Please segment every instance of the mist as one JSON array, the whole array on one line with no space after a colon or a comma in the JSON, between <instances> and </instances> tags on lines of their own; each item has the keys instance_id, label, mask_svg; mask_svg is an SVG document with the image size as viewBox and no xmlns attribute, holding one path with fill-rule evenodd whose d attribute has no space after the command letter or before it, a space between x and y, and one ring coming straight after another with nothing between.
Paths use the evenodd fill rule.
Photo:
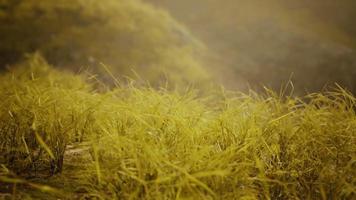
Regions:
<instances>
[{"instance_id":1,"label":"mist","mask_svg":"<svg viewBox=\"0 0 356 200\"><path fill-rule=\"evenodd\" d=\"M356 14L356 3L350 0L346 1L336 1L328 0L324 1L290 0L286 1L276 0L259 1L255 0L227 0L222 2L217 0L193 1L184 0L180 1L147 0L158 7L169 10L172 15L191 30L195 36L203 41L211 51L215 71L220 73L220 79L229 87L242 89L248 87L257 89L264 85L277 90L284 84L291 80L298 92L311 92L320 91L325 85L332 85L336 82L354 92L356 91L356 56L355 52L356 42L356 24L355 20Z\"/></svg>"}]
</instances>

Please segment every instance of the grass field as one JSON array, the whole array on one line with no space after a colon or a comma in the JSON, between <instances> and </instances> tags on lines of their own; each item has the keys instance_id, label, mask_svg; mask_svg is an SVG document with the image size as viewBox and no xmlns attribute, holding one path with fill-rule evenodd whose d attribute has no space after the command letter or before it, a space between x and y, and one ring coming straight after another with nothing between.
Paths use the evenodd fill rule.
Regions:
<instances>
[{"instance_id":1,"label":"grass field","mask_svg":"<svg viewBox=\"0 0 356 200\"><path fill-rule=\"evenodd\" d=\"M336 85L330 90L301 97L293 97L293 84L289 85L280 92L267 91L262 94L251 92L246 94L216 89L204 91L189 89L184 92L143 86L135 86L135 83L108 88L89 75L79 75L55 70L36 54L0 77L0 199L325 199L354 199L356 194L356 130L355 97Z\"/></svg>"}]
</instances>

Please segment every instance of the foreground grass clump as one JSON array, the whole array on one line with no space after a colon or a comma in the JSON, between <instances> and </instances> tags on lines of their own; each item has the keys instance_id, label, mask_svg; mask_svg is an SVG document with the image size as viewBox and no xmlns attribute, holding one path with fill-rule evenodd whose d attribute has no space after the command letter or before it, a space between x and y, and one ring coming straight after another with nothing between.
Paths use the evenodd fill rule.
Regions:
<instances>
[{"instance_id":1,"label":"foreground grass clump","mask_svg":"<svg viewBox=\"0 0 356 200\"><path fill-rule=\"evenodd\" d=\"M0 134L1 140L0 145L1 161L18 173L26 173L30 176L44 170L50 170L51 175L62 170L63 157L65 150L67 144L73 141L82 139L84 136L83 129L88 126L91 109L89 105L85 101L88 96L88 92L90 88L83 78L62 72L52 71L44 60L40 56L35 55L27 62L21 64L21 66L14 69L1 77L0 95L2 99L0 113Z\"/></svg>"},{"instance_id":2,"label":"foreground grass clump","mask_svg":"<svg viewBox=\"0 0 356 200\"><path fill-rule=\"evenodd\" d=\"M16 169L23 167L25 159L19 159L20 154L31 155L28 163L41 167L48 165L58 157L57 152L64 156L63 172L46 180L35 174L35 170L25 170L37 179L27 178L27 181L48 185L58 190L56 193L46 193L44 198L58 198L58 191L63 194L59 198L138 199L352 199L355 195L356 118L355 109L355 97L341 89L330 92L311 94L302 98L281 95L268 91L264 94L244 94L219 91L211 91L210 95L198 96L193 90L183 93L130 86L124 86L105 93L95 93L82 78L68 74L63 74L47 67L42 70L23 68L3 76L1 80L7 80L9 89L1 89L1 96L8 96L6 106L1 107L1 128L18 131L1 131L1 156L15 151L16 162L10 162L4 158L0 160L5 170L18 172L13 177L26 177ZM15 195L11 187L11 179L0 179L8 184L7 193L20 197L27 196L36 198L44 189L33 192L19 186ZM41 162L34 162L32 157L41 151ZM74 155L70 149L63 153L64 148L80 146ZM45 63L32 61L33 66L46 66ZM22 91L19 101L15 91ZM10 117L16 114L21 120L15 120ZM82 167L74 167L76 161ZM10 86L11 80L18 83ZM54 105L61 109L52 109ZM45 102L51 106L46 108ZM71 187L63 187L71 183Z\"/></svg>"},{"instance_id":3,"label":"foreground grass clump","mask_svg":"<svg viewBox=\"0 0 356 200\"><path fill-rule=\"evenodd\" d=\"M265 97L254 95L236 95L219 101L220 96L207 100L188 95L184 96L133 89L128 101L118 99L113 102L123 102L123 105L105 104L117 111L117 117L109 120L101 139L95 142L100 169L95 164L91 172L100 184L93 187L99 196L107 199L116 198L172 199L181 198L213 199L217 198L226 199L318 199L337 198L346 199L351 198L355 191L355 151L356 119L354 109L355 99L344 92L311 95L306 99L309 103L293 98L279 97L272 93Z\"/></svg>"}]
</instances>

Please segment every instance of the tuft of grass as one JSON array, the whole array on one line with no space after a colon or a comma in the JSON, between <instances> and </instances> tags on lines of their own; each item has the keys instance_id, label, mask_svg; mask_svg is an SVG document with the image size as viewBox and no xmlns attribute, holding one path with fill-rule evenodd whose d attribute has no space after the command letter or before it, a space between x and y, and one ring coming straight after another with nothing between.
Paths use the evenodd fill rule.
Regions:
<instances>
[{"instance_id":1,"label":"tuft of grass","mask_svg":"<svg viewBox=\"0 0 356 200\"><path fill-rule=\"evenodd\" d=\"M40 183L44 180L42 174L45 169L50 175L59 174L48 179L46 183L53 188L62 189L60 185L66 185L70 182L74 187L82 189L69 191L68 198L127 199L351 199L355 196L356 172L356 130L355 97L338 86L333 90L308 95L304 97L294 97L285 91L279 94L269 90L262 94L252 92L248 94L217 90L202 95L193 90L179 92L132 85L119 86L109 91L99 92L83 77L53 70L39 56L35 56L13 71L1 76L2 83L0 93L2 99L0 113L0 163L18 176ZM65 149L78 145L78 153L69 153L74 151ZM29 194L28 190L18 187L18 193ZM8 177L5 173L1 177Z\"/></svg>"},{"instance_id":2,"label":"tuft of grass","mask_svg":"<svg viewBox=\"0 0 356 200\"><path fill-rule=\"evenodd\" d=\"M0 145L1 159L3 163L12 168L17 173L26 173L30 176L33 176L32 172L40 172L48 168L52 175L61 171L63 162L63 156L68 143L81 140L84 136L83 128L89 126L91 109L89 104L85 104L90 88L85 82L83 78L62 72L51 70L45 61L38 55L34 55L28 62L21 64L21 68L17 68L8 73L0 78L2 83L0 87L0 94L2 99L0 113L0 134L1 140Z\"/></svg>"}]
</instances>

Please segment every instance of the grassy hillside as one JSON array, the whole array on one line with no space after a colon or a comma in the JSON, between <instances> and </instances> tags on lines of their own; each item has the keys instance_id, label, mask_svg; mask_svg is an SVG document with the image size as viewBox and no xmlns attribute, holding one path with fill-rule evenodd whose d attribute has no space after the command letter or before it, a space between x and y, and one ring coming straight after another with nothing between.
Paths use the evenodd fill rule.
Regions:
<instances>
[{"instance_id":1,"label":"grassy hillside","mask_svg":"<svg viewBox=\"0 0 356 200\"><path fill-rule=\"evenodd\" d=\"M116 88L106 92L99 92L91 85L96 84L86 77L56 70L49 66L43 58L34 56L0 77L2 84L0 90L1 105L0 110L0 198L29 199L351 199L356 195L355 186L356 130L355 97L341 88L309 95L302 98L291 97L289 88L280 94L268 90L263 94L250 93L246 94L217 90L202 96L191 90L181 93L131 85Z\"/></svg>"},{"instance_id":2,"label":"grassy hillside","mask_svg":"<svg viewBox=\"0 0 356 200\"><path fill-rule=\"evenodd\" d=\"M87 1L75 0L71 1L65 0L56 1L46 0L39 1L35 0L0 0L0 68L4 69L7 65L18 61L25 54L39 51L50 63L58 67L71 69L72 71L89 70L102 76L102 80L108 81L107 73L101 65L103 63L108 66L113 74L120 78L127 76L134 78L140 76L155 86L167 82L178 85L196 83L207 80L209 76L205 69L201 58L204 48L185 28L169 16L166 12L152 7L140 1L112 0L95 1L91 0Z\"/></svg>"}]
</instances>

